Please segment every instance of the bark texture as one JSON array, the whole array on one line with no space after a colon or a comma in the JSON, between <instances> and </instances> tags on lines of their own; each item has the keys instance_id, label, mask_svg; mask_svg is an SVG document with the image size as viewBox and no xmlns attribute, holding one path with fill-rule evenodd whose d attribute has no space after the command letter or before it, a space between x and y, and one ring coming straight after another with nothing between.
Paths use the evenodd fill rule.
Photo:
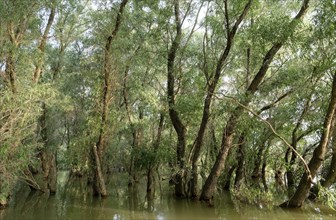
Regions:
<instances>
[{"instance_id":1,"label":"bark texture","mask_svg":"<svg viewBox=\"0 0 336 220\"><path fill-rule=\"evenodd\" d=\"M300 182L294 195L289 200L284 203L280 205L281 207L292 208L297 208L302 206L306 198L307 198L313 182L312 181L315 177L324 160L327 149L327 147L331 134L331 130L333 118L336 108L336 72L333 77L332 89L328 109L325 118L323 126L323 131L320 140L319 145L315 149L312 157L308 165L311 175L308 175L306 171L301 178Z\"/></svg>"},{"instance_id":2,"label":"bark texture","mask_svg":"<svg viewBox=\"0 0 336 220\"><path fill-rule=\"evenodd\" d=\"M217 63L215 72L212 80L207 88L207 94L204 103L202 118L198 132L197 136L194 142L192 160L192 168L191 191L191 198L198 198L198 162L201 151L201 149L205 132L209 118L210 114L210 108L214 93L220 78L222 71L224 65L228 57L230 52L233 45L233 41L239 26L247 14L249 10L253 0L249 0L241 14L234 24L231 29L227 24L227 39L226 46L219 59ZM225 12L227 18L228 16L227 1L225 1ZM227 21L228 23L228 17Z\"/></svg>"},{"instance_id":3,"label":"bark texture","mask_svg":"<svg viewBox=\"0 0 336 220\"><path fill-rule=\"evenodd\" d=\"M99 135L97 143L92 147L92 155L94 169L93 180L93 189L94 195L104 197L109 196L106 188L103 170L102 166L103 166L104 155L106 146L107 129L108 123L109 107L111 99L112 94L111 77L112 67L111 50L112 44L120 28L122 16L128 0L123 0L120 5L116 19L116 22L113 30L110 36L107 37L105 46L104 57L104 67L103 71L104 75L104 81L102 99L101 103L102 107L101 114L101 121Z\"/></svg>"},{"instance_id":4,"label":"bark texture","mask_svg":"<svg viewBox=\"0 0 336 220\"><path fill-rule=\"evenodd\" d=\"M35 69L33 77L33 82L36 83L38 82L41 76L42 71L43 67L44 58L45 48L50 30L54 20L56 12L56 5L54 4L50 10L50 12L47 24L39 43L38 49L40 53L40 56L35 67Z\"/></svg>"},{"instance_id":5,"label":"bark texture","mask_svg":"<svg viewBox=\"0 0 336 220\"><path fill-rule=\"evenodd\" d=\"M167 90L169 110L169 115L177 136L176 157L178 170L175 175L174 179L175 187L175 195L180 198L185 197L184 180L183 181L185 163L186 129L180 118L179 114L175 106L175 62L178 50L180 46L182 34L181 26L181 22L179 13L179 0L174 0L174 6L175 22L176 34L171 46L168 52L167 67Z\"/></svg>"},{"instance_id":6,"label":"bark texture","mask_svg":"<svg viewBox=\"0 0 336 220\"><path fill-rule=\"evenodd\" d=\"M240 117L244 110L242 106L238 105L234 110L228 120L225 127L223 132L222 139L221 148L217 156L215 163L212 168L210 173L202 189L200 200L211 202L213 196L216 189L217 181L220 175L224 168L227 156L229 151L232 146L233 137ZM280 42L275 42L271 48L266 54L262 62L262 64L259 70L251 82L246 91L244 99L240 101L243 106L248 106L253 96L258 89L260 84L264 78L269 67L273 59L285 42L290 34L290 33L284 33L284 36ZM294 31L295 26L298 20L302 18L308 8L309 0L304 0L299 12L294 18L290 25L292 26L291 32Z\"/></svg>"}]
</instances>

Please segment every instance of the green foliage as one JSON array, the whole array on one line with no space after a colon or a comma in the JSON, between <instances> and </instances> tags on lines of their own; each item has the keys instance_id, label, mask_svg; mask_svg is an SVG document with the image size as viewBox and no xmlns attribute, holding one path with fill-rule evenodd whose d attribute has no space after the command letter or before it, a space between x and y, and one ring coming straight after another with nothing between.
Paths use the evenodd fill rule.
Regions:
<instances>
[{"instance_id":1,"label":"green foliage","mask_svg":"<svg viewBox=\"0 0 336 220\"><path fill-rule=\"evenodd\" d=\"M38 164L36 154L44 147L58 154L59 168L66 169L77 168L88 172L92 146L98 141L101 130L105 130L106 146L102 161L106 167L120 166L129 167L131 158L136 158L135 166L140 172L151 166L174 168L168 172L180 172L176 165L176 137L168 112L167 93L167 55L176 30L174 18L173 1L144 0L140 1L130 0L123 15L120 29L113 41L110 54L111 62L111 98L108 102L107 122L102 126L102 98L104 90L104 67L107 37L113 33L120 1L92 1L86 0L52 1L41 0L32 2L27 0L16 1L2 0L0 7L0 178L8 180L2 187L2 191L15 182L31 164ZM319 139L330 95L331 75L335 70L335 3L330 0L311 4L311 10L303 21L297 24L290 24L302 1L253 1L251 9L240 25L220 75L209 112L209 119L201 151L200 174L208 174L216 158L227 121L242 100L246 100L246 89L258 72L266 53L274 43L287 40L272 61L264 79L247 107L258 113L264 106L272 106L260 113L261 118L267 120L284 139L291 143L294 130L301 138L297 144L297 151L309 160L313 151L312 144ZM186 158L190 154L201 122L207 89L212 82L218 61L227 43L227 18L231 29L246 4L246 0L228 1L227 16L225 14L225 1L180 1L180 16L183 21L181 45L178 49L175 61L175 107L186 129ZM233 146L238 146L238 135L245 134L245 174L251 173L257 161L265 160L270 169L288 169L289 165L283 161L288 147L275 135L267 125L245 109L236 127ZM235 196L248 203L265 206L275 199L270 192L266 193L244 186L241 191L234 192ZM50 8L54 3L57 9L56 17L49 34L45 51L41 51L38 45L45 27ZM8 67L7 58L13 58L17 93L13 95L9 90ZM31 79L39 60L43 63L41 81L35 85ZM160 114L165 116L160 145L155 148ZM40 120L43 113L47 115L46 121L47 139L42 141ZM234 147L226 164L237 166L237 153ZM304 172L297 159L294 165L297 178ZM330 205L335 199L322 189L322 196ZM15 34L20 33L21 38L14 42L9 31L11 25ZM259 147L267 143L261 155L257 155ZM194 30L192 29L199 8L200 14ZM186 164L185 171L189 172L191 165L185 157ZM134 133L138 134L137 145L134 138ZM251 180L247 174L246 183ZM285 98L278 100L285 93Z\"/></svg>"},{"instance_id":2,"label":"green foliage","mask_svg":"<svg viewBox=\"0 0 336 220\"><path fill-rule=\"evenodd\" d=\"M335 211L336 211L336 198L334 188L330 189L322 187L319 183L318 186L317 184L319 194L318 195L318 199L324 204L328 206Z\"/></svg>"},{"instance_id":3,"label":"green foliage","mask_svg":"<svg viewBox=\"0 0 336 220\"><path fill-rule=\"evenodd\" d=\"M233 199L244 204L249 204L254 205L260 208L267 208L269 209L273 207L275 200L274 195L271 191L266 192L260 189L251 187L248 187L244 185L238 190L231 190Z\"/></svg>"}]
</instances>

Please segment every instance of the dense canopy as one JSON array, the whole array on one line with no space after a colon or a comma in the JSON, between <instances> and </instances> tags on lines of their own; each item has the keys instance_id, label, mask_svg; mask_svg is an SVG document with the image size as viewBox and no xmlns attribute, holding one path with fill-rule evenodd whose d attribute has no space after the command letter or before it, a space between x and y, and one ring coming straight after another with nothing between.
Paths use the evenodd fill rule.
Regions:
<instances>
[{"instance_id":1,"label":"dense canopy","mask_svg":"<svg viewBox=\"0 0 336 220\"><path fill-rule=\"evenodd\" d=\"M108 197L108 179L118 171L127 172L130 186L145 178L149 197L158 196L154 186L160 181L170 181L175 197L198 199L212 204L218 191L229 190L242 201L255 202L259 197L282 207L301 207L306 199L325 201L334 206L333 195L336 179L336 52L336 2L332 0L234 0L33 0L0 0L0 206L7 206L14 186L20 183L34 190L52 194L57 193L57 171L69 170L74 178L88 178L88 188L95 196Z\"/></svg>"}]
</instances>

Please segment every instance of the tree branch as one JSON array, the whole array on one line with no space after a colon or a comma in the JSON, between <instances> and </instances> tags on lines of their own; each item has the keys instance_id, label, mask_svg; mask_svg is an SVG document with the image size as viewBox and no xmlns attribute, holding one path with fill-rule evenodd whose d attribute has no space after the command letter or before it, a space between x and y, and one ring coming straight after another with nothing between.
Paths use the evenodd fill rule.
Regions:
<instances>
[{"instance_id":1,"label":"tree branch","mask_svg":"<svg viewBox=\"0 0 336 220\"><path fill-rule=\"evenodd\" d=\"M238 105L252 114L259 119L259 120L267 125L275 136L276 136L285 143L286 146L288 147L296 154L303 164L305 169L308 176L309 177L311 177L311 173L309 168L308 165L304 159L296 150L296 149L291 146L285 138L278 133L272 125L271 123L266 120L263 119L259 114L255 112L251 109L237 100L236 98L224 95L224 97L228 98L235 101Z\"/></svg>"}]
</instances>

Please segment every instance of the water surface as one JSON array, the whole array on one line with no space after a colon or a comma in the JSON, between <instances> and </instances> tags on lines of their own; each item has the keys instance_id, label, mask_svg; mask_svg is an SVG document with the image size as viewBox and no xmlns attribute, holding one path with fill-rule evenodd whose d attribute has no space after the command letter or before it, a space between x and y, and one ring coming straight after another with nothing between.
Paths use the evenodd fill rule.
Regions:
<instances>
[{"instance_id":1,"label":"water surface","mask_svg":"<svg viewBox=\"0 0 336 220\"><path fill-rule=\"evenodd\" d=\"M60 184L58 192L55 196L49 196L36 192L32 192L27 188L23 188L18 191L12 200L9 208L0 211L0 220L21 219L41 220L54 219L69 219L96 220L101 219L118 220L141 219L154 219L158 220L177 219L265 219L336 219L336 212L323 205L308 205L304 208L296 210L285 210L278 208L268 209L255 206L234 203L228 194L223 194L219 196L215 207L209 207L203 203L185 200L179 200L175 199L169 194L169 190L160 190L157 186L157 197L153 200L149 200L146 196L144 184L139 184L138 186L130 188L123 181L123 177L117 178L110 182L110 196L105 199L93 198L89 192L85 192L86 186L85 181L71 181L66 184Z\"/></svg>"}]
</instances>

